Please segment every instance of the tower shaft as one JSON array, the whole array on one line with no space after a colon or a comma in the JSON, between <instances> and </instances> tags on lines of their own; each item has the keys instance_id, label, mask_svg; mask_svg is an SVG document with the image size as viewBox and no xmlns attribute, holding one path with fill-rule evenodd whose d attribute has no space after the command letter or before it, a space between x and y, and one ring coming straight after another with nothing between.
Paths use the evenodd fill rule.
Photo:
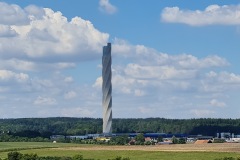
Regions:
<instances>
[{"instance_id":1,"label":"tower shaft","mask_svg":"<svg viewBox=\"0 0 240 160\"><path fill-rule=\"evenodd\" d=\"M103 96L102 97L103 115L103 133L111 133L112 131L112 85L111 80L112 76L111 69L111 43L108 43L108 45L103 47L102 66L102 77L103 81L102 86L102 92Z\"/></svg>"}]
</instances>

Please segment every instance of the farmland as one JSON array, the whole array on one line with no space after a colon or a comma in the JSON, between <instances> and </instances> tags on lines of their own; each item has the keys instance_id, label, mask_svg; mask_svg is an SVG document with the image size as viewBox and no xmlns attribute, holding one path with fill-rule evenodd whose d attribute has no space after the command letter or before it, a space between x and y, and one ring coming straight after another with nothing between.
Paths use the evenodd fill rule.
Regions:
<instances>
[{"instance_id":1,"label":"farmland","mask_svg":"<svg viewBox=\"0 0 240 160\"><path fill-rule=\"evenodd\" d=\"M116 146L94 145L82 145L76 144L52 143L30 142L17 142L13 143L7 142L0 142L0 158L6 158L8 152L13 151L18 151L25 154L28 153L35 153L41 156L72 156L78 154L84 155L84 158L91 158L103 160L106 160L110 158L114 158L117 156L128 157L132 160L141 160L146 159L153 160L157 159L164 160L194 160L213 160L216 158L221 158L229 156L234 157L240 157L240 144L236 143L232 144L228 143L216 144L202 144L196 145L192 144L176 145L168 145L146 146Z\"/></svg>"}]
</instances>

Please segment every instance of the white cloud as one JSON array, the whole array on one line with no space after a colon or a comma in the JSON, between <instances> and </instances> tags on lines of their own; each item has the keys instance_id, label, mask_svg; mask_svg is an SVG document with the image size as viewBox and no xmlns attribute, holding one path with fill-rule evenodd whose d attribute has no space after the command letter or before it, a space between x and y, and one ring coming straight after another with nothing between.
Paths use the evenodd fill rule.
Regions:
<instances>
[{"instance_id":1,"label":"white cloud","mask_svg":"<svg viewBox=\"0 0 240 160\"><path fill-rule=\"evenodd\" d=\"M70 83L74 81L73 78L74 77L66 77L64 80L64 82Z\"/></svg>"},{"instance_id":2,"label":"white cloud","mask_svg":"<svg viewBox=\"0 0 240 160\"><path fill-rule=\"evenodd\" d=\"M161 115L164 116L164 113L171 112L172 114L168 117L174 117L177 113L176 111L181 107L181 114L177 117L185 117L182 115L193 118L196 117L217 117L224 108L228 107L224 101L234 98L229 96L229 93L240 90L239 75L237 74L220 71L231 64L224 58L216 55L211 55L201 58L199 58L190 54L184 54L172 55L160 52L142 45L132 45L122 40L116 40L112 46L113 56L114 62L112 68L112 75L113 93L115 97L113 103L114 107L119 107L124 104L127 109L135 106L144 106L148 108L148 106L156 111L151 115L156 117ZM100 76L93 86L97 87L100 92L102 80ZM210 108L206 108L210 106L220 107L222 109ZM179 98L171 100L168 98L173 96ZM212 101L208 101L210 97ZM167 110L162 109L167 107ZM215 101L219 99L222 101ZM161 112L159 115L157 111Z\"/></svg>"},{"instance_id":3,"label":"white cloud","mask_svg":"<svg viewBox=\"0 0 240 160\"><path fill-rule=\"evenodd\" d=\"M207 7L206 6L205 10L182 10L178 7L168 7L164 8L161 14L161 17L162 21L170 23L181 23L193 26L217 25L239 25L240 23L240 5L225 5L221 6L217 5L211 5Z\"/></svg>"},{"instance_id":4,"label":"white cloud","mask_svg":"<svg viewBox=\"0 0 240 160\"><path fill-rule=\"evenodd\" d=\"M100 10L109 14L112 14L116 12L117 10L117 8L108 1L110 0L100 0L99 3L99 8Z\"/></svg>"},{"instance_id":5,"label":"white cloud","mask_svg":"<svg viewBox=\"0 0 240 160\"><path fill-rule=\"evenodd\" d=\"M95 83L91 86L95 88L99 88L99 90L102 86L102 77L98 77L95 82Z\"/></svg>"},{"instance_id":6,"label":"white cloud","mask_svg":"<svg viewBox=\"0 0 240 160\"><path fill-rule=\"evenodd\" d=\"M112 47L113 49L113 55L119 57L117 58L122 58L131 59L133 64L134 61L136 61L142 65L151 65L164 66L173 65L173 64L178 68L188 69L217 67L224 67L229 65L229 64L226 59L223 58L216 55L210 55L204 58L200 59L192 55L188 54L171 55L169 54L159 52L152 48L149 48L145 46L141 45L132 45L125 41L120 39L115 39Z\"/></svg>"},{"instance_id":7,"label":"white cloud","mask_svg":"<svg viewBox=\"0 0 240 160\"><path fill-rule=\"evenodd\" d=\"M56 105L57 103L56 99L48 97L44 97L38 96L34 102L35 105Z\"/></svg>"},{"instance_id":8,"label":"white cloud","mask_svg":"<svg viewBox=\"0 0 240 160\"><path fill-rule=\"evenodd\" d=\"M54 63L44 62L36 62L28 60L22 60L15 58L11 58L7 60L0 60L0 67L3 68L11 70L22 71L38 71L55 70L62 70L76 67L76 64L71 62L58 62Z\"/></svg>"},{"instance_id":9,"label":"white cloud","mask_svg":"<svg viewBox=\"0 0 240 160\"><path fill-rule=\"evenodd\" d=\"M66 93L65 92L64 98L67 99L72 99L76 97L77 95L78 94L74 91L70 91Z\"/></svg>"},{"instance_id":10,"label":"white cloud","mask_svg":"<svg viewBox=\"0 0 240 160\"><path fill-rule=\"evenodd\" d=\"M140 97L145 95L145 92L141 90L137 89L134 91L135 96L136 96Z\"/></svg>"},{"instance_id":11,"label":"white cloud","mask_svg":"<svg viewBox=\"0 0 240 160\"><path fill-rule=\"evenodd\" d=\"M93 117L93 115L94 115L96 111L92 110L82 107L74 107L76 108L62 109L61 111L61 115L68 117Z\"/></svg>"},{"instance_id":12,"label":"white cloud","mask_svg":"<svg viewBox=\"0 0 240 160\"><path fill-rule=\"evenodd\" d=\"M32 20L37 19L42 19L45 13L44 9L40 7L38 7L34 5L30 5L25 8L24 9L24 10L27 14L28 15L28 19Z\"/></svg>"},{"instance_id":13,"label":"white cloud","mask_svg":"<svg viewBox=\"0 0 240 160\"><path fill-rule=\"evenodd\" d=\"M2 2L0 2L0 16L1 14L0 20L0 24L13 25L17 24L20 25L29 23L29 21L27 13L22 8L17 5L14 4L10 5L6 3Z\"/></svg>"},{"instance_id":14,"label":"white cloud","mask_svg":"<svg viewBox=\"0 0 240 160\"><path fill-rule=\"evenodd\" d=\"M84 66L77 65L80 62L97 58L100 64L100 59L103 45L108 41L109 35L101 32L94 27L92 23L79 17L76 17L69 20L59 12L54 11L48 8L41 8L34 6L29 6L25 8L16 7L21 10L25 17L16 22L12 21L0 20L0 54L1 58L0 63L0 89L1 97L4 93L8 93L1 98L2 113L7 114L12 117L32 117L32 115L41 116L78 116L101 117L101 94L102 78L98 76L101 74L101 67L98 67L99 71L97 75L90 70L84 71L84 76L90 76L88 80L80 74L75 76L75 71L82 71ZM229 62L224 58L216 55L211 55L201 58L194 56L189 53L185 53L174 55L163 53L143 45L133 45L124 40L116 38L112 45L113 62L112 67L113 105L115 110L122 110L121 113L114 114L114 116L122 117L131 116L132 111L137 111L135 117L150 116L160 117L159 116L176 118L181 117L193 118L194 117L209 117L220 115L220 112L226 108L231 108L226 103L235 98L230 97L240 90L240 75L235 73L221 71L229 66ZM90 74L97 77L95 83L91 85L92 81ZM0 9L1 15L0 19L8 14ZM14 106L17 112L11 115ZM14 6L3 3L9 8ZM36 107L32 107L34 103ZM96 65L95 60L93 65ZM125 114L129 111L128 115Z\"/></svg>"},{"instance_id":15,"label":"white cloud","mask_svg":"<svg viewBox=\"0 0 240 160\"><path fill-rule=\"evenodd\" d=\"M216 99L212 99L210 102L211 107L212 106L219 107L224 107L227 105L223 102L221 102Z\"/></svg>"},{"instance_id":16,"label":"white cloud","mask_svg":"<svg viewBox=\"0 0 240 160\"><path fill-rule=\"evenodd\" d=\"M206 109L205 109L194 109L190 111L193 115L193 117L202 118L213 117L211 116L215 114L215 111L210 110Z\"/></svg>"},{"instance_id":17,"label":"white cloud","mask_svg":"<svg viewBox=\"0 0 240 160\"><path fill-rule=\"evenodd\" d=\"M171 54L161 53L151 48L141 45L132 45L122 40L116 40L113 44L113 55L114 63L112 67L113 68L112 77L113 93L118 95L116 97L124 97L124 99L130 101L135 105L148 105L149 102L156 102L154 103L165 101L164 97L166 98L172 96L179 97L178 93L183 97L181 103L183 103L190 100L191 106L189 109L195 108L194 104L199 103L203 105L209 104L209 100L206 100L203 96L218 98L222 98L222 96L216 96L224 92L228 92L239 89L238 75L231 73L213 72L209 72L209 70L221 68L229 66L229 62L224 58L214 55L206 56L208 57L199 58L189 54L169 55ZM93 86L100 91L102 83L102 78L98 77ZM179 105L173 102L171 103L164 102L161 106L166 106L174 108ZM197 96L195 95L202 96L202 98L194 98ZM143 102L140 100L142 99L146 100Z\"/></svg>"},{"instance_id":18,"label":"white cloud","mask_svg":"<svg viewBox=\"0 0 240 160\"><path fill-rule=\"evenodd\" d=\"M29 76L27 74L23 73L17 73L7 70L0 70L0 82L3 81L16 80L14 81L20 82L24 82L28 80L29 78Z\"/></svg>"},{"instance_id":19,"label":"white cloud","mask_svg":"<svg viewBox=\"0 0 240 160\"><path fill-rule=\"evenodd\" d=\"M0 67L5 68L12 70L25 71L31 71L36 70L36 66L37 67L35 63L30 61L21 60L13 58L12 59L4 60L0 60Z\"/></svg>"},{"instance_id":20,"label":"white cloud","mask_svg":"<svg viewBox=\"0 0 240 160\"><path fill-rule=\"evenodd\" d=\"M125 87L124 86L121 90L122 93L126 94L130 94L132 92L130 88Z\"/></svg>"},{"instance_id":21,"label":"white cloud","mask_svg":"<svg viewBox=\"0 0 240 160\"><path fill-rule=\"evenodd\" d=\"M215 55L205 57L201 59L192 55L188 54L171 55L165 53L161 53L151 48L146 47L142 45L132 45L123 40L115 39L113 46L113 56L117 56L115 59L115 64L113 67L113 85L122 86L118 88L128 88L129 92L139 88L135 88L137 84L143 87L156 86L154 87L166 88L170 87L171 88L175 87L181 90L185 91L189 89L199 90L196 88L201 87L201 79L205 77L204 72L209 69L228 66L229 64L226 59ZM128 63L122 63L124 57ZM118 65L118 59L122 59L121 60Z\"/></svg>"},{"instance_id":22,"label":"white cloud","mask_svg":"<svg viewBox=\"0 0 240 160\"><path fill-rule=\"evenodd\" d=\"M144 66L137 64L128 64L125 69L125 74L129 76L129 77L133 77L141 79L150 79L154 78L161 79L187 79L196 77L196 70L191 70L185 69L187 70L182 69L178 69L173 66Z\"/></svg>"},{"instance_id":23,"label":"white cloud","mask_svg":"<svg viewBox=\"0 0 240 160\"><path fill-rule=\"evenodd\" d=\"M13 37L17 35L16 31L11 28L10 26L6 25L0 25L0 37Z\"/></svg>"},{"instance_id":24,"label":"white cloud","mask_svg":"<svg viewBox=\"0 0 240 160\"><path fill-rule=\"evenodd\" d=\"M154 109L145 107L138 107L139 112L143 114L153 114L154 113Z\"/></svg>"},{"instance_id":25,"label":"white cloud","mask_svg":"<svg viewBox=\"0 0 240 160\"><path fill-rule=\"evenodd\" d=\"M0 64L1 66L18 70L26 70L30 71L32 70L55 69L59 70L67 68L75 67L77 62L79 62L100 57L102 46L107 43L109 36L107 33L103 33L97 30L90 21L85 20L79 17L75 17L69 20L60 12L56 12L48 8L42 8L34 6L29 6L25 8L22 8L16 5L10 5L1 1L0 6L0 38L0 51L1 61L5 62Z\"/></svg>"},{"instance_id":26,"label":"white cloud","mask_svg":"<svg viewBox=\"0 0 240 160\"><path fill-rule=\"evenodd\" d=\"M225 72L221 72L219 76L220 78L219 79L223 82L229 84L236 84L240 85L240 75L239 75L232 73Z\"/></svg>"},{"instance_id":27,"label":"white cloud","mask_svg":"<svg viewBox=\"0 0 240 160\"><path fill-rule=\"evenodd\" d=\"M179 66L185 68L195 68L193 67L202 68L217 67L221 67L228 66L229 64L226 59L223 58L216 55L211 55L201 59L199 59L196 57L191 55L183 54L182 55L176 56L176 60Z\"/></svg>"},{"instance_id":28,"label":"white cloud","mask_svg":"<svg viewBox=\"0 0 240 160\"><path fill-rule=\"evenodd\" d=\"M234 91L239 89L240 87L240 75L235 74L233 73L225 72L223 71L218 73L213 71L211 71L205 74L205 78L201 80L202 86L201 90L203 90L206 92L219 92Z\"/></svg>"}]
</instances>

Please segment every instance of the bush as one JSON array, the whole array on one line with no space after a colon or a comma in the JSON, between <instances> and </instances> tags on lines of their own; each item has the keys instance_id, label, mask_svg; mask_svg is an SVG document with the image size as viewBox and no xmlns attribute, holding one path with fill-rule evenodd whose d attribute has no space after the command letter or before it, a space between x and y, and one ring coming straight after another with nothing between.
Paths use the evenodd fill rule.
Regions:
<instances>
[{"instance_id":1,"label":"bush","mask_svg":"<svg viewBox=\"0 0 240 160\"><path fill-rule=\"evenodd\" d=\"M223 158L218 158L214 160L236 160L235 158L231 157L225 157ZM238 157L237 159L238 160Z\"/></svg>"},{"instance_id":2,"label":"bush","mask_svg":"<svg viewBox=\"0 0 240 160\"><path fill-rule=\"evenodd\" d=\"M143 144L147 145L151 145L152 144L151 141L147 141Z\"/></svg>"},{"instance_id":3,"label":"bush","mask_svg":"<svg viewBox=\"0 0 240 160\"><path fill-rule=\"evenodd\" d=\"M83 160L83 156L81 155L77 155L73 156L72 160Z\"/></svg>"},{"instance_id":4,"label":"bush","mask_svg":"<svg viewBox=\"0 0 240 160\"><path fill-rule=\"evenodd\" d=\"M20 153L15 151L13 152L8 153L8 160L20 160L21 159L23 155Z\"/></svg>"},{"instance_id":5,"label":"bush","mask_svg":"<svg viewBox=\"0 0 240 160\"><path fill-rule=\"evenodd\" d=\"M179 142L179 141L174 135L172 138L172 143L174 144L178 144Z\"/></svg>"},{"instance_id":6,"label":"bush","mask_svg":"<svg viewBox=\"0 0 240 160\"><path fill-rule=\"evenodd\" d=\"M119 157L117 157L113 159L107 159L110 160L130 160L130 158L129 157L125 158Z\"/></svg>"},{"instance_id":7,"label":"bush","mask_svg":"<svg viewBox=\"0 0 240 160\"><path fill-rule=\"evenodd\" d=\"M184 138L180 138L178 141L178 144L186 144L186 140Z\"/></svg>"},{"instance_id":8,"label":"bush","mask_svg":"<svg viewBox=\"0 0 240 160\"><path fill-rule=\"evenodd\" d=\"M136 135L135 140L140 142L144 142L145 140L144 134L140 133L141 134L137 134L137 137Z\"/></svg>"},{"instance_id":9,"label":"bush","mask_svg":"<svg viewBox=\"0 0 240 160\"><path fill-rule=\"evenodd\" d=\"M38 158L37 154L25 154L23 155L22 155L21 159L24 160L37 160Z\"/></svg>"},{"instance_id":10,"label":"bush","mask_svg":"<svg viewBox=\"0 0 240 160\"><path fill-rule=\"evenodd\" d=\"M129 143L130 140L129 139L127 136L115 136L117 137L112 137L109 143L111 144L120 145L125 145L125 144Z\"/></svg>"},{"instance_id":11,"label":"bush","mask_svg":"<svg viewBox=\"0 0 240 160\"><path fill-rule=\"evenodd\" d=\"M95 160L93 159L84 159L82 155L76 155L72 157L64 157L66 156L61 157L53 156L40 157L39 158L37 154L22 154L18 152L14 152L16 151L12 152L9 152L8 154L8 158L4 159L7 160ZM125 158L121 157L117 157L113 159L107 159L110 160L129 160L131 159L127 157ZM0 159L1 160L1 157Z\"/></svg>"}]
</instances>

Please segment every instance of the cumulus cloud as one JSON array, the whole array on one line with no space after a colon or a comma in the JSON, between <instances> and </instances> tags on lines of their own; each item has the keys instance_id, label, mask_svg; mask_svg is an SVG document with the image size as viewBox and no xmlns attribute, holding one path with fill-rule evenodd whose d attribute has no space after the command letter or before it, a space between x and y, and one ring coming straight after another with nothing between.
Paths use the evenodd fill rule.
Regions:
<instances>
[{"instance_id":1,"label":"cumulus cloud","mask_svg":"<svg viewBox=\"0 0 240 160\"><path fill-rule=\"evenodd\" d=\"M99 8L100 10L109 14L112 14L116 12L117 10L117 8L108 1L110 0L100 0L99 3Z\"/></svg>"},{"instance_id":2,"label":"cumulus cloud","mask_svg":"<svg viewBox=\"0 0 240 160\"><path fill-rule=\"evenodd\" d=\"M134 90L139 88L132 88L135 86L139 85L143 87L151 85L153 86L156 85L159 87L163 87L167 86L171 88L175 86L181 90L186 90L195 88L197 90L193 82L200 83L196 85L201 85L199 78L206 78L203 72L207 69L210 69L229 66L229 64L226 59L215 55L209 56L203 58L199 58L189 54L185 54L173 55L168 54L159 52L151 48L146 47L142 45L133 45L129 44L125 41L117 39L113 45L113 56L116 56L115 63L117 63L119 58L126 58L128 63L122 64L122 59L118 66L118 64L112 67L114 71L113 74L113 84L117 84L117 86L124 85L120 87L122 91L123 88L129 88L127 93Z\"/></svg>"},{"instance_id":3,"label":"cumulus cloud","mask_svg":"<svg viewBox=\"0 0 240 160\"><path fill-rule=\"evenodd\" d=\"M23 73L16 73L12 71L6 70L0 70L0 82L5 81L15 80L15 81L19 82L23 82L28 80L29 78L29 76L27 74Z\"/></svg>"},{"instance_id":4,"label":"cumulus cloud","mask_svg":"<svg viewBox=\"0 0 240 160\"><path fill-rule=\"evenodd\" d=\"M205 74L206 71L210 69L221 68L229 66L229 62L225 58L214 55L210 55L206 57L200 58L194 56L190 54L185 54L171 55L166 53L162 53L155 50L142 45L132 45L127 42L123 40L115 39L112 47L113 49L114 62L115 64L113 67L113 85L117 89L119 93L131 94L134 95L134 90L139 89L144 90L144 95L148 95L152 93L158 93L158 89L159 90L170 92L170 91L175 92L187 92L208 92L210 91L208 78ZM216 88L217 84L214 85L210 84ZM123 63L123 59L128 63ZM222 82L219 82L219 86L221 86ZM97 86L101 87L100 85Z\"/></svg>"},{"instance_id":5,"label":"cumulus cloud","mask_svg":"<svg viewBox=\"0 0 240 160\"><path fill-rule=\"evenodd\" d=\"M101 88L103 80L102 81L102 77L98 77L95 82L92 86L92 87L97 88Z\"/></svg>"},{"instance_id":6,"label":"cumulus cloud","mask_svg":"<svg viewBox=\"0 0 240 160\"><path fill-rule=\"evenodd\" d=\"M12 37L17 35L16 31L11 28L10 26L6 25L0 25L0 37Z\"/></svg>"},{"instance_id":7,"label":"cumulus cloud","mask_svg":"<svg viewBox=\"0 0 240 160\"><path fill-rule=\"evenodd\" d=\"M60 12L54 11L48 8L42 8L35 6L30 6L23 8L16 5L10 5L5 3L1 3L0 7L4 5L12 9L11 14L20 12L22 15L15 21L10 19L6 21L7 12L0 9L1 16L0 21L0 93L9 95L0 97L1 101L1 106L9 109L2 112L15 117L24 116L28 117L33 115L40 116L88 116L101 117L101 95L102 77L97 77L94 84L90 81L82 83L82 77L70 74L74 71L68 72L61 70L76 68L78 63L86 60L90 60L101 57L102 46L108 42L109 34L101 32L94 27L92 23L79 17L75 17L69 20ZM124 40L116 38L112 44L113 65L112 66L113 102L114 109L118 110L116 117L126 117L126 111L134 111L137 117L149 113L145 116L168 117L178 118L179 110L181 110L181 117L185 115L190 118L198 117L202 116L206 117L219 114L220 111L228 107L225 99L228 93L240 90L240 75L235 73L220 71L231 64L224 58L216 55L211 55L201 58L191 55L191 53L180 53L176 55L161 52L143 45L134 45ZM13 116L11 110L19 110ZM98 67L100 75L101 67Z\"/></svg>"},{"instance_id":8,"label":"cumulus cloud","mask_svg":"<svg viewBox=\"0 0 240 160\"><path fill-rule=\"evenodd\" d=\"M113 46L114 50L113 51L113 55L119 57L123 57L129 59L129 58L133 60L133 62L136 61L142 65L158 65L162 66L165 65L165 66L174 64L177 68L191 69L198 68L220 67L224 67L229 65L228 61L222 57L220 57L216 55L210 55L206 57L201 59L189 54L170 55L170 54L160 52L155 50L156 49L145 47L147 46L139 45L132 45L125 41L120 39L115 39L114 42Z\"/></svg>"},{"instance_id":9,"label":"cumulus cloud","mask_svg":"<svg viewBox=\"0 0 240 160\"><path fill-rule=\"evenodd\" d=\"M66 77L64 80L64 82L70 83L73 82L73 77Z\"/></svg>"},{"instance_id":10,"label":"cumulus cloud","mask_svg":"<svg viewBox=\"0 0 240 160\"><path fill-rule=\"evenodd\" d=\"M128 109L134 106L144 106L144 108L150 108L156 110L150 115L158 117L168 112L168 117L175 117L180 108L183 115L188 115L188 117L215 117L221 113L218 113L227 106L225 102L226 98L229 98L228 93L239 90L240 86L239 75L235 73L220 71L231 64L224 58L216 55L211 55L201 58L188 54L182 53L184 54L173 55L156 51L143 45L132 45L123 40L116 39L112 46L112 51L114 62L112 68L112 77L113 93L115 97L113 102L115 107L125 105ZM100 77L96 79L93 87L101 91L102 78ZM140 115L142 114L143 108L135 111ZM119 97L123 98L125 103L121 102L118 98ZM172 96L179 98L171 99ZM167 110L162 109L167 107Z\"/></svg>"},{"instance_id":11,"label":"cumulus cloud","mask_svg":"<svg viewBox=\"0 0 240 160\"><path fill-rule=\"evenodd\" d=\"M134 91L135 95L136 96L140 97L145 95L145 92L141 90L137 89Z\"/></svg>"},{"instance_id":12,"label":"cumulus cloud","mask_svg":"<svg viewBox=\"0 0 240 160\"><path fill-rule=\"evenodd\" d=\"M139 109L140 113L145 114L153 114L154 113L154 109L145 107L138 107L138 111Z\"/></svg>"},{"instance_id":13,"label":"cumulus cloud","mask_svg":"<svg viewBox=\"0 0 240 160\"><path fill-rule=\"evenodd\" d=\"M228 90L229 86L235 82L236 82L235 87L240 84L238 81L238 75L231 73L227 74L221 73L216 73L216 78L212 72L205 72L208 70L221 67L227 67L230 63L225 59L216 55L211 55L203 58L199 58L189 54L169 55L171 54L162 53L142 45L132 45L123 40L116 39L113 44L113 56L116 57L113 66L113 75L112 82L115 89L115 92L123 94L130 94L134 96L143 96L158 92L157 90L171 91L194 92L212 92L224 91ZM101 88L102 78L98 77L93 87ZM215 90L221 86L223 90ZM225 81L231 81L228 85ZM209 77L210 73L214 77ZM125 63L123 63L124 59L126 59ZM214 84L211 82L219 82Z\"/></svg>"},{"instance_id":14,"label":"cumulus cloud","mask_svg":"<svg viewBox=\"0 0 240 160\"><path fill-rule=\"evenodd\" d=\"M200 110L196 109L194 109L190 111L195 117L199 118L203 118L212 117L212 115L216 114L214 113L216 112L208 109L198 109Z\"/></svg>"},{"instance_id":15,"label":"cumulus cloud","mask_svg":"<svg viewBox=\"0 0 240 160\"><path fill-rule=\"evenodd\" d=\"M107 43L109 36L107 33L103 33L96 29L90 21L83 19L79 17L75 17L69 20L58 11L56 12L49 8L42 8L35 6L29 6L25 8L22 8L17 5L10 5L0 1L0 12L1 16L0 21L0 43L0 52L1 60L4 61L3 65L12 69L34 70L45 68L52 69L59 69L59 70L67 68L75 67L75 63L100 57L101 47ZM24 68L16 64L24 64Z\"/></svg>"},{"instance_id":16,"label":"cumulus cloud","mask_svg":"<svg viewBox=\"0 0 240 160\"><path fill-rule=\"evenodd\" d=\"M221 102L216 99L212 99L210 102L211 107L212 106L219 107L224 107L227 105L223 102Z\"/></svg>"},{"instance_id":17,"label":"cumulus cloud","mask_svg":"<svg viewBox=\"0 0 240 160\"><path fill-rule=\"evenodd\" d=\"M0 2L0 16L1 14L0 20L0 24L13 25L20 25L27 24L29 23L29 19L27 13L22 8L17 5L14 4L10 5L6 3L2 2Z\"/></svg>"},{"instance_id":18,"label":"cumulus cloud","mask_svg":"<svg viewBox=\"0 0 240 160\"><path fill-rule=\"evenodd\" d=\"M64 98L67 99L72 99L76 97L77 95L78 94L74 91L70 91L66 93L65 92Z\"/></svg>"},{"instance_id":19,"label":"cumulus cloud","mask_svg":"<svg viewBox=\"0 0 240 160\"><path fill-rule=\"evenodd\" d=\"M205 74L205 78L201 80L201 86L202 86L201 90L203 90L206 92L217 92L215 93L222 92L238 90L240 86L240 75L223 71L218 73L213 71L211 71L206 73Z\"/></svg>"},{"instance_id":20,"label":"cumulus cloud","mask_svg":"<svg viewBox=\"0 0 240 160\"><path fill-rule=\"evenodd\" d=\"M206 6L205 10L182 10L178 7L168 7L164 8L161 14L161 20L168 23L181 23L193 26L197 26L216 25L239 25L240 23L240 5L225 5L221 6L217 5L211 5L207 7Z\"/></svg>"},{"instance_id":21,"label":"cumulus cloud","mask_svg":"<svg viewBox=\"0 0 240 160\"><path fill-rule=\"evenodd\" d=\"M212 80L215 81L221 81L223 83L228 84L232 84L236 83L236 84L240 83L240 75L239 75L232 73L226 72L222 72L218 73L213 71L209 71L211 72L206 73L207 78Z\"/></svg>"},{"instance_id":22,"label":"cumulus cloud","mask_svg":"<svg viewBox=\"0 0 240 160\"><path fill-rule=\"evenodd\" d=\"M38 96L34 102L35 105L56 105L57 103L56 99L48 97L43 97L39 96L39 98Z\"/></svg>"},{"instance_id":23,"label":"cumulus cloud","mask_svg":"<svg viewBox=\"0 0 240 160\"><path fill-rule=\"evenodd\" d=\"M34 62L29 61L25 60L21 60L13 58L6 60L0 60L0 67L3 68L9 69L11 70L26 71L31 71L36 70L37 66Z\"/></svg>"},{"instance_id":24,"label":"cumulus cloud","mask_svg":"<svg viewBox=\"0 0 240 160\"><path fill-rule=\"evenodd\" d=\"M178 69L173 66L144 66L137 64L128 64L125 69L125 74L129 76L130 77L134 77L142 79L154 79L152 78L161 79L187 79L191 78L196 77L196 70L190 70Z\"/></svg>"},{"instance_id":25,"label":"cumulus cloud","mask_svg":"<svg viewBox=\"0 0 240 160\"><path fill-rule=\"evenodd\" d=\"M63 116L70 117L93 117L93 115L94 115L96 111L95 110L91 110L87 108L83 107L74 107L76 108L68 109L62 109L61 112Z\"/></svg>"}]
</instances>

